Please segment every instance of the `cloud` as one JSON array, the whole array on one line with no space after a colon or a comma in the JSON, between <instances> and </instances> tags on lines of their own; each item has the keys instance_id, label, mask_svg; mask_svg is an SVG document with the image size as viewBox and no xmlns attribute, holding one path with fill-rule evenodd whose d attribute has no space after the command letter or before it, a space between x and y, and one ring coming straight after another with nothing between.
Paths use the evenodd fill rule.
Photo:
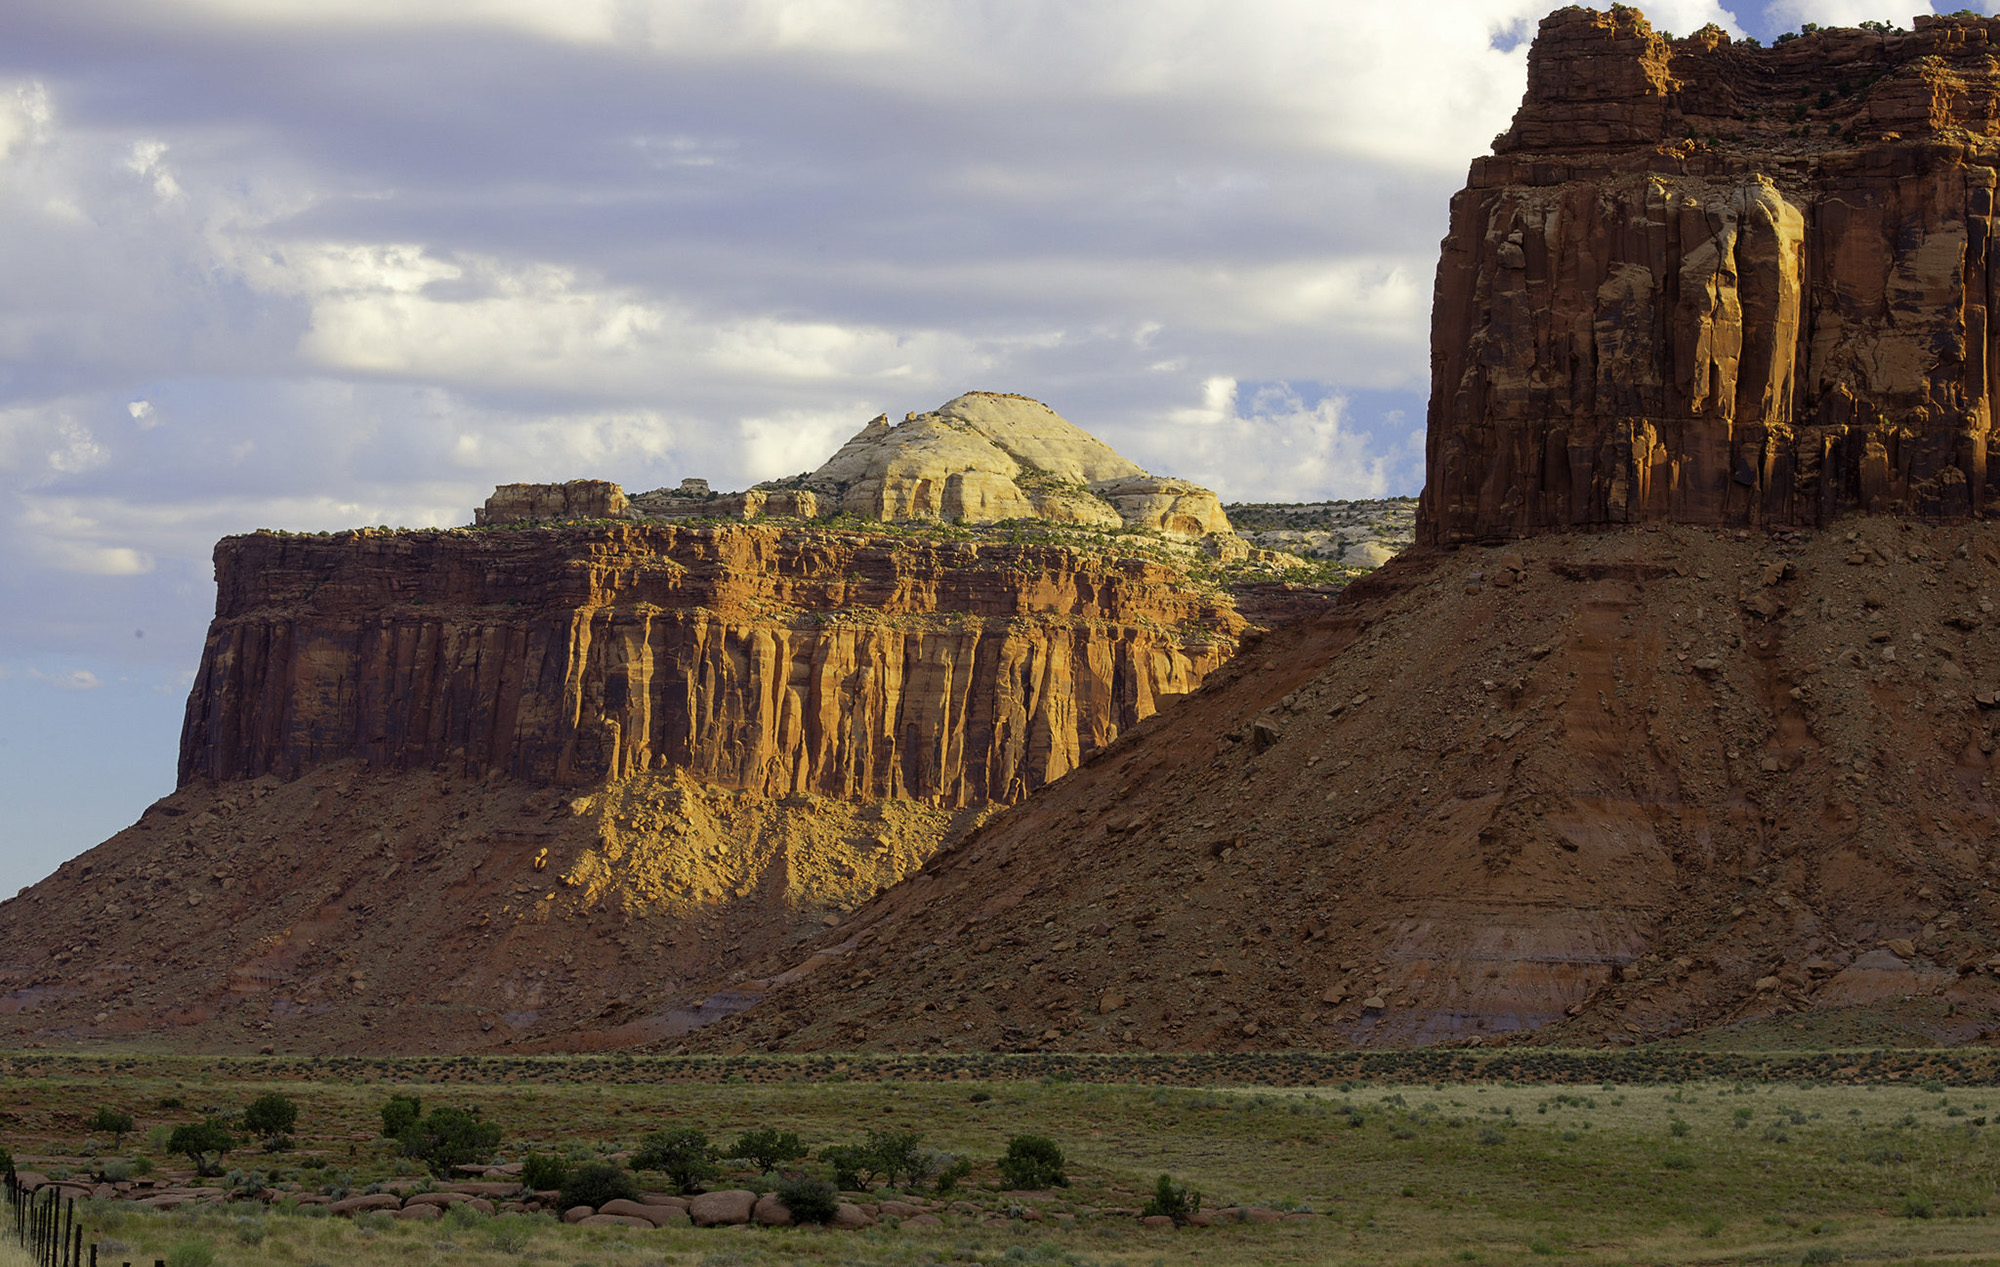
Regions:
<instances>
[{"instance_id":1,"label":"cloud","mask_svg":"<svg viewBox=\"0 0 2000 1267\"><path fill-rule=\"evenodd\" d=\"M93 671L82 669L51 673L30 669L27 675L30 679L43 682L58 690L69 691L87 691L96 689L103 684Z\"/></svg>"},{"instance_id":2,"label":"cloud","mask_svg":"<svg viewBox=\"0 0 2000 1267\"><path fill-rule=\"evenodd\" d=\"M148 430L158 425L161 420L151 402L146 400L136 400L127 403L127 411L133 422L143 430Z\"/></svg>"},{"instance_id":3,"label":"cloud","mask_svg":"<svg viewBox=\"0 0 2000 1267\"><path fill-rule=\"evenodd\" d=\"M1931 4L1913 4L1908 0L1772 0L1766 9L1766 18L1779 31L1794 29L1806 21L1825 26L1853 26L1864 20L1887 21L1908 28L1917 14L1930 15L1937 11Z\"/></svg>"},{"instance_id":4,"label":"cloud","mask_svg":"<svg viewBox=\"0 0 2000 1267\"><path fill-rule=\"evenodd\" d=\"M1244 401L1238 381L1228 377L1214 377L1203 383L1200 402L1171 411L1156 429L1157 448L1170 456L1159 459L1159 469L1169 473L1198 473L1229 500L1278 501L1387 496L1390 456L1375 451L1347 421L1347 400L1331 394L1310 405L1289 383L1261 384Z\"/></svg>"}]
</instances>

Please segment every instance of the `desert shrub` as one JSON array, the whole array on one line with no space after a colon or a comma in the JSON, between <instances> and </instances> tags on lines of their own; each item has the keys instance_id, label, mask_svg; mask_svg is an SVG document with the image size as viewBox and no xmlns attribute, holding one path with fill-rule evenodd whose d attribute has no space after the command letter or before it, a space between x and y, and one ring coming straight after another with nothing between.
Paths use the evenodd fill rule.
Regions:
<instances>
[{"instance_id":1,"label":"desert shrub","mask_svg":"<svg viewBox=\"0 0 2000 1267\"><path fill-rule=\"evenodd\" d=\"M944 1152L925 1150L924 1157L928 1173L937 1192L942 1194L955 1191L959 1182L970 1176L974 1167L971 1159Z\"/></svg>"},{"instance_id":2,"label":"desert shrub","mask_svg":"<svg viewBox=\"0 0 2000 1267\"><path fill-rule=\"evenodd\" d=\"M740 1135L728 1155L748 1160L763 1173L771 1173L790 1163L803 1160L808 1152L795 1132L781 1132L774 1129L762 1129L744 1132Z\"/></svg>"},{"instance_id":3,"label":"desert shrub","mask_svg":"<svg viewBox=\"0 0 2000 1267\"><path fill-rule=\"evenodd\" d=\"M380 1108L382 1127L381 1136L389 1138L400 1138L404 1131L415 1125L421 1115L421 1100L417 1097L397 1094Z\"/></svg>"},{"instance_id":4,"label":"desert shrub","mask_svg":"<svg viewBox=\"0 0 2000 1267\"><path fill-rule=\"evenodd\" d=\"M1929 1219L1935 1214L1932 1202L1925 1198L1912 1194L1905 1196L1899 1211L1900 1217L1916 1219Z\"/></svg>"},{"instance_id":5,"label":"desert shrub","mask_svg":"<svg viewBox=\"0 0 2000 1267\"><path fill-rule=\"evenodd\" d=\"M636 1200L639 1194L637 1186L630 1174L614 1164L599 1161L574 1168L561 1188L560 1205L566 1209L580 1204L596 1208L614 1199Z\"/></svg>"},{"instance_id":6,"label":"desert shrub","mask_svg":"<svg viewBox=\"0 0 2000 1267\"><path fill-rule=\"evenodd\" d=\"M200 1123L185 1125L173 1129L164 1146L166 1151L188 1157L195 1167L198 1176L205 1177L219 1176L222 1172L221 1159L240 1143L219 1119L211 1118Z\"/></svg>"},{"instance_id":7,"label":"desert shrub","mask_svg":"<svg viewBox=\"0 0 2000 1267\"><path fill-rule=\"evenodd\" d=\"M686 1127L647 1135L630 1160L631 1169L661 1171L682 1193L699 1191L701 1183L716 1173L716 1151L702 1130Z\"/></svg>"},{"instance_id":8,"label":"desert shrub","mask_svg":"<svg viewBox=\"0 0 2000 1267\"><path fill-rule=\"evenodd\" d=\"M532 1217L515 1213L509 1213L495 1217L485 1231L487 1243L495 1250L509 1254L518 1254L525 1250L538 1226Z\"/></svg>"},{"instance_id":9,"label":"desert shrub","mask_svg":"<svg viewBox=\"0 0 2000 1267\"><path fill-rule=\"evenodd\" d=\"M530 1189L541 1191L561 1188L568 1179L572 1166L568 1159L531 1152L524 1158L521 1179L524 1186Z\"/></svg>"},{"instance_id":10,"label":"desert shrub","mask_svg":"<svg viewBox=\"0 0 2000 1267\"><path fill-rule=\"evenodd\" d=\"M1142 1209L1142 1217L1164 1216L1173 1219L1177 1225L1185 1224L1191 1216L1199 1210L1201 1198L1199 1192L1174 1182L1170 1175L1162 1174L1157 1179L1154 1193Z\"/></svg>"},{"instance_id":11,"label":"desert shrub","mask_svg":"<svg viewBox=\"0 0 2000 1267\"><path fill-rule=\"evenodd\" d=\"M1010 1138L1006 1154L997 1161L1005 1186L1014 1189L1038 1189L1067 1186L1066 1163L1061 1149L1047 1137L1024 1135Z\"/></svg>"},{"instance_id":12,"label":"desert shrub","mask_svg":"<svg viewBox=\"0 0 2000 1267\"><path fill-rule=\"evenodd\" d=\"M187 1238L176 1243L169 1251L165 1260L169 1267L211 1267L215 1260L215 1250L208 1240L197 1238Z\"/></svg>"},{"instance_id":13,"label":"desert shrub","mask_svg":"<svg viewBox=\"0 0 2000 1267\"><path fill-rule=\"evenodd\" d=\"M101 1106L87 1124L87 1129L111 1134L114 1138L114 1149L121 1147L123 1135L132 1131L135 1125L133 1115Z\"/></svg>"},{"instance_id":14,"label":"desert shrub","mask_svg":"<svg viewBox=\"0 0 2000 1267\"><path fill-rule=\"evenodd\" d=\"M833 1185L823 1180L808 1178L793 1178L781 1182L775 1193L798 1224L825 1224L831 1222L836 1215L839 1202L838 1193Z\"/></svg>"},{"instance_id":15,"label":"desert shrub","mask_svg":"<svg viewBox=\"0 0 2000 1267\"><path fill-rule=\"evenodd\" d=\"M295 1102L280 1093L270 1093L256 1099L244 1111L242 1125L246 1131L263 1139L267 1151L282 1151L291 1147L290 1134L296 1126L299 1111Z\"/></svg>"},{"instance_id":16,"label":"desert shrub","mask_svg":"<svg viewBox=\"0 0 2000 1267\"><path fill-rule=\"evenodd\" d=\"M455 1203L447 1209L441 1221L445 1224L459 1230L464 1230L484 1224L493 1216L481 1211L468 1202Z\"/></svg>"},{"instance_id":17,"label":"desert shrub","mask_svg":"<svg viewBox=\"0 0 2000 1267\"><path fill-rule=\"evenodd\" d=\"M266 1230L261 1220L256 1218L241 1218L236 1221L233 1232L237 1240L244 1245L253 1246L261 1244L266 1235Z\"/></svg>"},{"instance_id":18,"label":"desert shrub","mask_svg":"<svg viewBox=\"0 0 2000 1267\"><path fill-rule=\"evenodd\" d=\"M476 1108L470 1112L448 1107L438 1109L406 1127L396 1137L408 1156L422 1160L434 1175L444 1177L456 1166L476 1163L491 1155L501 1141L500 1125L482 1121Z\"/></svg>"},{"instance_id":19,"label":"desert shrub","mask_svg":"<svg viewBox=\"0 0 2000 1267\"><path fill-rule=\"evenodd\" d=\"M136 1169L133 1162L126 1160L115 1160L103 1164L99 1169L98 1175L101 1181L114 1183L126 1181L132 1178Z\"/></svg>"}]
</instances>

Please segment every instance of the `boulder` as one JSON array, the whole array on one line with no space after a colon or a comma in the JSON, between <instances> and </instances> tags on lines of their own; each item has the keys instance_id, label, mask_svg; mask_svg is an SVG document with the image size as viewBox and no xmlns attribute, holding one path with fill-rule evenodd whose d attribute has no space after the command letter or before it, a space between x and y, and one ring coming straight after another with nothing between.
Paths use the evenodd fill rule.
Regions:
<instances>
[{"instance_id":1,"label":"boulder","mask_svg":"<svg viewBox=\"0 0 2000 1267\"><path fill-rule=\"evenodd\" d=\"M354 1196L334 1202L328 1207L331 1213L338 1216L348 1216L374 1210L399 1210L403 1204L402 1198L387 1192Z\"/></svg>"},{"instance_id":2,"label":"boulder","mask_svg":"<svg viewBox=\"0 0 2000 1267\"><path fill-rule=\"evenodd\" d=\"M412 1220L436 1220L443 1216L443 1207L431 1204L415 1204L406 1206L393 1212L396 1218Z\"/></svg>"},{"instance_id":3,"label":"boulder","mask_svg":"<svg viewBox=\"0 0 2000 1267\"><path fill-rule=\"evenodd\" d=\"M836 1228L852 1230L875 1226L878 1221L853 1203L841 1202L837 1207L835 1216L830 1225Z\"/></svg>"},{"instance_id":4,"label":"boulder","mask_svg":"<svg viewBox=\"0 0 2000 1267\"><path fill-rule=\"evenodd\" d=\"M927 1212L926 1207L896 1200L886 1200L879 1203L877 1210L878 1215L889 1215L902 1219L907 1219Z\"/></svg>"},{"instance_id":5,"label":"boulder","mask_svg":"<svg viewBox=\"0 0 2000 1267\"><path fill-rule=\"evenodd\" d=\"M631 1216L600 1213L588 1216L577 1221L577 1226L626 1226L651 1230L656 1226L647 1219Z\"/></svg>"},{"instance_id":6,"label":"boulder","mask_svg":"<svg viewBox=\"0 0 2000 1267\"><path fill-rule=\"evenodd\" d=\"M564 1223L575 1224L595 1215L595 1208L588 1205L577 1205L566 1209L562 1215Z\"/></svg>"},{"instance_id":7,"label":"boulder","mask_svg":"<svg viewBox=\"0 0 2000 1267\"><path fill-rule=\"evenodd\" d=\"M751 1214L756 1223L766 1226L792 1226L795 1221L790 1211L775 1194L764 1194L757 1201Z\"/></svg>"},{"instance_id":8,"label":"boulder","mask_svg":"<svg viewBox=\"0 0 2000 1267\"><path fill-rule=\"evenodd\" d=\"M597 1215L613 1215L641 1219L651 1226L664 1226L676 1215L685 1214L684 1208L675 1206L650 1204L623 1199L614 1199L597 1208Z\"/></svg>"},{"instance_id":9,"label":"boulder","mask_svg":"<svg viewBox=\"0 0 2000 1267\"><path fill-rule=\"evenodd\" d=\"M759 1194L745 1190L724 1190L697 1195L690 1202L688 1212L696 1226L734 1225L749 1223Z\"/></svg>"},{"instance_id":10,"label":"boulder","mask_svg":"<svg viewBox=\"0 0 2000 1267\"><path fill-rule=\"evenodd\" d=\"M1139 1221L1142 1227L1153 1230L1168 1231L1173 1231L1176 1226L1175 1221L1170 1217L1163 1215L1143 1216Z\"/></svg>"},{"instance_id":11,"label":"boulder","mask_svg":"<svg viewBox=\"0 0 2000 1267\"><path fill-rule=\"evenodd\" d=\"M415 1193L405 1198L404 1206L428 1205L447 1207L451 1205L470 1202L473 1198L463 1193L452 1191Z\"/></svg>"}]
</instances>

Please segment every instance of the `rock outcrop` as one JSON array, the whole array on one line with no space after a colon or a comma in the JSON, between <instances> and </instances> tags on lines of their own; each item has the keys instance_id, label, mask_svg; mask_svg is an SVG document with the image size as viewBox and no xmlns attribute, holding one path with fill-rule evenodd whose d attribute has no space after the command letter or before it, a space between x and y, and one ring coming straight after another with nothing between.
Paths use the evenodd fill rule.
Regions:
<instances>
[{"instance_id":1,"label":"rock outcrop","mask_svg":"<svg viewBox=\"0 0 2000 1267\"><path fill-rule=\"evenodd\" d=\"M1829 30L1758 49L1710 28L1679 41L1659 36L1636 10L1566 8L1544 19L1529 58L1529 89L1517 117L1456 198L1435 285L1427 479L1418 539L1432 543L1503 539L1572 526L1646 522L1820 525L1853 510L1958 518L1984 509L2000 476L1990 459L1996 370L1991 229L2000 140L2000 20L1919 17L1915 33Z\"/></svg>"},{"instance_id":2,"label":"rock outcrop","mask_svg":"<svg viewBox=\"0 0 2000 1267\"><path fill-rule=\"evenodd\" d=\"M483 507L475 510L475 524L494 525L507 523L581 521L628 518L628 501L618 484L600 480L575 480L559 484L518 483L499 486Z\"/></svg>"},{"instance_id":3,"label":"rock outcrop","mask_svg":"<svg viewBox=\"0 0 2000 1267\"><path fill-rule=\"evenodd\" d=\"M663 491L634 499L642 512L666 514L845 514L881 521L941 520L975 524L1014 520L1043 520L1105 529L1136 528L1189 539L1232 534L1216 494L1185 480L1152 476L1039 402L1020 396L972 391L936 409L892 425L885 414L871 421L817 470L738 496L809 499L716 507Z\"/></svg>"}]
</instances>

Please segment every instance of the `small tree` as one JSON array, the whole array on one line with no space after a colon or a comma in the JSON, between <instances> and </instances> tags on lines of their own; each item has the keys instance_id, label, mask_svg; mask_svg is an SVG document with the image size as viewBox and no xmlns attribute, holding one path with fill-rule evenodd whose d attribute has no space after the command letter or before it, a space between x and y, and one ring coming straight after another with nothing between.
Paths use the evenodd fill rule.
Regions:
<instances>
[{"instance_id":1,"label":"small tree","mask_svg":"<svg viewBox=\"0 0 2000 1267\"><path fill-rule=\"evenodd\" d=\"M397 1094L381 1107L380 1114L383 1127L382 1137L399 1138L421 1118L421 1100L417 1097Z\"/></svg>"},{"instance_id":2,"label":"small tree","mask_svg":"<svg viewBox=\"0 0 2000 1267\"><path fill-rule=\"evenodd\" d=\"M210 1118L200 1123L180 1126L173 1130L166 1145L167 1151L189 1157L199 1177L210 1177L222 1175L221 1159L240 1142L232 1135L221 1120Z\"/></svg>"},{"instance_id":3,"label":"small tree","mask_svg":"<svg viewBox=\"0 0 2000 1267\"><path fill-rule=\"evenodd\" d=\"M795 1132L780 1132L774 1129L760 1129L741 1133L729 1155L748 1160L763 1173L771 1173L790 1163L802 1160L809 1154Z\"/></svg>"},{"instance_id":4,"label":"small tree","mask_svg":"<svg viewBox=\"0 0 2000 1267\"><path fill-rule=\"evenodd\" d=\"M1142 1217L1163 1216L1170 1217L1178 1226L1187 1223L1190 1217L1200 1209L1201 1193L1175 1183L1169 1175L1161 1174L1157 1180L1154 1194L1142 1209Z\"/></svg>"},{"instance_id":5,"label":"small tree","mask_svg":"<svg viewBox=\"0 0 2000 1267\"><path fill-rule=\"evenodd\" d=\"M291 1146L290 1135L296 1125L299 1111L295 1103L283 1094L271 1093L258 1098L247 1107L243 1115L242 1124L245 1130L263 1139L267 1151L276 1152Z\"/></svg>"},{"instance_id":6,"label":"small tree","mask_svg":"<svg viewBox=\"0 0 2000 1267\"><path fill-rule=\"evenodd\" d=\"M633 1170L654 1170L663 1172L682 1193L699 1191L701 1183L716 1174L716 1151L703 1131L696 1128L677 1128L670 1131L652 1133L644 1138L629 1162Z\"/></svg>"},{"instance_id":7,"label":"small tree","mask_svg":"<svg viewBox=\"0 0 2000 1267\"><path fill-rule=\"evenodd\" d=\"M1068 1186L1065 1158L1060 1148L1049 1138L1025 1135L1010 1138L1006 1155L999 1159L998 1166L1005 1183L1011 1189L1039 1189Z\"/></svg>"},{"instance_id":8,"label":"small tree","mask_svg":"<svg viewBox=\"0 0 2000 1267\"><path fill-rule=\"evenodd\" d=\"M131 1114L118 1111L108 1107L100 1107L87 1125L88 1129L112 1134L114 1138L114 1151L122 1147L122 1136L134 1129L135 1122Z\"/></svg>"},{"instance_id":9,"label":"small tree","mask_svg":"<svg viewBox=\"0 0 2000 1267\"><path fill-rule=\"evenodd\" d=\"M912 1187L920 1184L930 1175L930 1165L921 1146L922 1136L919 1132L869 1131L867 1147L886 1180Z\"/></svg>"},{"instance_id":10,"label":"small tree","mask_svg":"<svg viewBox=\"0 0 2000 1267\"><path fill-rule=\"evenodd\" d=\"M834 1182L840 1189L852 1191L871 1190L880 1174L879 1161L866 1145L824 1145L819 1151L819 1158L830 1165L834 1172Z\"/></svg>"},{"instance_id":11,"label":"small tree","mask_svg":"<svg viewBox=\"0 0 2000 1267\"><path fill-rule=\"evenodd\" d=\"M409 1156L422 1160L435 1176L445 1177L457 1166L475 1163L492 1154L499 1144L502 1132L499 1124L481 1121L478 1112L447 1107L435 1110L426 1117L409 1125L397 1137Z\"/></svg>"}]
</instances>

